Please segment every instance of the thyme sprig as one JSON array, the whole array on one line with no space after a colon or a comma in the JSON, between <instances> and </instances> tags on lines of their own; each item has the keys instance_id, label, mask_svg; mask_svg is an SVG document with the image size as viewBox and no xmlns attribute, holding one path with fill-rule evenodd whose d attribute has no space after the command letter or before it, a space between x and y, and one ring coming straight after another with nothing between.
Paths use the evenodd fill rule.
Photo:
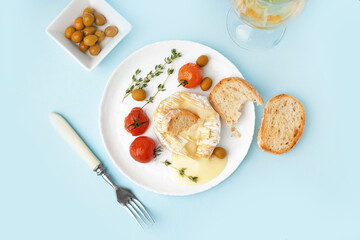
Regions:
<instances>
[{"instance_id":1,"label":"thyme sprig","mask_svg":"<svg viewBox=\"0 0 360 240\"><path fill-rule=\"evenodd\" d=\"M158 85L157 90L157 91L153 96L149 97L150 98L146 100L146 103L140 108L144 108L147 104L152 103L153 103L153 102L155 98L158 94L159 92L167 90L165 88L165 84L171 74L173 74L174 71L173 66L173 62L171 66L171 67L167 69L167 76L163 83Z\"/></svg>"},{"instance_id":2,"label":"thyme sprig","mask_svg":"<svg viewBox=\"0 0 360 240\"><path fill-rule=\"evenodd\" d=\"M160 162L162 163L166 166L169 166L174 169L178 171L180 175L180 176L185 177L186 177L190 180L196 183L197 183L198 179L198 177L194 176L190 176L185 173L185 172L187 169L188 168L183 168L179 169L171 165L172 163L170 161L166 160L164 162Z\"/></svg>"},{"instance_id":3,"label":"thyme sprig","mask_svg":"<svg viewBox=\"0 0 360 240\"><path fill-rule=\"evenodd\" d=\"M137 78L137 77L141 72L140 68L139 70L138 68L132 76L132 80L129 86L126 90L126 91L125 96L126 95L126 94L130 94L134 89L137 83L138 84L144 79L140 78ZM125 98L125 97L124 95L123 101Z\"/></svg>"},{"instance_id":4,"label":"thyme sprig","mask_svg":"<svg viewBox=\"0 0 360 240\"><path fill-rule=\"evenodd\" d=\"M163 64L159 64L154 67L154 70L152 70L147 74L145 78L138 78L138 76L141 72L140 68L136 70L132 77L132 80L129 87L126 89L125 94L123 98L123 102L125 98L131 94L131 92L137 89L142 89L147 87L152 78L156 77L162 74L164 72L162 71L165 67L165 65L173 63L173 61L177 58L181 57L181 53L177 53L176 49L172 49L171 52L171 56L164 58L164 62Z\"/></svg>"}]
</instances>

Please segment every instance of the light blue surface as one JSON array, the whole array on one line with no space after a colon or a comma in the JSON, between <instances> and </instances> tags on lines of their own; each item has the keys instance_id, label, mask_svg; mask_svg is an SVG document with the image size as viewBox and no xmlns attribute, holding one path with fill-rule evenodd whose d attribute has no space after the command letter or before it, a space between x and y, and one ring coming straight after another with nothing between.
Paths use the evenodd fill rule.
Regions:
<instances>
[{"instance_id":1,"label":"light blue surface","mask_svg":"<svg viewBox=\"0 0 360 240\"><path fill-rule=\"evenodd\" d=\"M0 239L222 239L279 240L360 239L360 205L359 108L360 2L353 0L310 0L304 12L292 22L279 46L267 52L253 53L237 48L226 33L225 17L230 5L227 0L188 0L174 1L164 0L146 1L108 0L111 5L133 24L133 30L105 59L92 73L87 72L61 48L45 34L46 27L67 4L68 0L3 1L1 5L0 70L0 103L1 109L0 132L1 160ZM245 160L229 179L209 191L189 197L168 197L146 191L132 183L118 172L105 151L98 127L99 105L106 82L115 67L131 53L149 43L172 39L194 40L214 48L230 59L259 91L265 100L284 91L297 97L304 103L307 115L304 134L294 150L281 156L264 153L257 147L255 139ZM136 194L149 208L156 221L153 227L143 233L115 199L113 192L102 179L98 178L55 132L49 123L48 113L55 110L67 117L100 158L118 183L133 189ZM256 107L256 130L259 124L263 107Z\"/></svg>"}]
</instances>

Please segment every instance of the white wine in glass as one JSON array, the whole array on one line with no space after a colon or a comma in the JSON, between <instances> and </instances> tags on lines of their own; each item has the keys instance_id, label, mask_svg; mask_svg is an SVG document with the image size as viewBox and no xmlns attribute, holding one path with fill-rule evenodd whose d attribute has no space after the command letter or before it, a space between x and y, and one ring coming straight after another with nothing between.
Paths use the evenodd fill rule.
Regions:
<instances>
[{"instance_id":1,"label":"white wine in glass","mask_svg":"<svg viewBox=\"0 0 360 240\"><path fill-rule=\"evenodd\" d=\"M227 18L227 27L229 35L236 44L246 49L253 50L263 50L268 49L278 44L285 32L286 26L289 20L296 16L303 8L306 0L231 0L232 8L229 12Z\"/></svg>"}]
</instances>

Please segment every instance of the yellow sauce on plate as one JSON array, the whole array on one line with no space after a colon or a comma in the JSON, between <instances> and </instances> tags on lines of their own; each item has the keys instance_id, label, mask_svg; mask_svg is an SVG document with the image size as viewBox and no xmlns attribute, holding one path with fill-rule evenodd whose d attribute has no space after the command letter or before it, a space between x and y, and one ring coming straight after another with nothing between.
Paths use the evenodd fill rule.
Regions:
<instances>
[{"instance_id":1,"label":"yellow sauce on plate","mask_svg":"<svg viewBox=\"0 0 360 240\"><path fill-rule=\"evenodd\" d=\"M209 182L216 177L222 172L225 167L227 163L227 157L220 159L213 155L208 159L204 159L204 158L196 160L186 156L176 154L172 153L172 166L178 169L185 168L187 169L185 171L186 176L185 176L181 176L178 171L173 169L173 180L178 183L182 185L192 186L196 185L200 185ZM187 175L188 176L198 177L197 183L194 182L188 179Z\"/></svg>"}]
</instances>

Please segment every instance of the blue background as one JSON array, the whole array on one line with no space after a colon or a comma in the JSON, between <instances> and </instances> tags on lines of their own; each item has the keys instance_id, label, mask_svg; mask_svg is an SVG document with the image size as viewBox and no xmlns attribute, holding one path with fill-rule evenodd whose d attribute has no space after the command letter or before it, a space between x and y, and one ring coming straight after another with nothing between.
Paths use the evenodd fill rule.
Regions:
<instances>
[{"instance_id":1,"label":"blue background","mask_svg":"<svg viewBox=\"0 0 360 240\"><path fill-rule=\"evenodd\" d=\"M68 4L68 0L3 1L1 6L0 69L0 105L1 109L0 128L1 163L0 228L1 239L235 239L266 240L360 239L360 186L359 127L359 106L360 2L355 0L310 0L303 13L289 25L286 35L277 47L265 52L248 52L237 47L228 37L225 26L225 17L230 5L227 0L189 0L173 1L165 0L143 1L107 0L111 5L133 24L133 30L104 60L92 73L87 72L60 47L45 34L45 29L60 11ZM231 60L267 100L277 94L285 92L293 95L303 102L307 115L305 132L294 150L280 156L264 153L257 147L255 137L246 159L231 177L213 189L193 196L183 197L163 196L146 191L132 183L117 170L106 153L99 132L99 105L106 82L115 67L132 52L151 42L178 39L197 41L218 50ZM154 226L143 233L115 199L113 192L102 179L98 178L55 132L49 123L48 113L55 110L66 116L103 162L118 184L130 187L148 207L156 221ZM256 130L259 125L263 107L256 107Z\"/></svg>"}]
</instances>

